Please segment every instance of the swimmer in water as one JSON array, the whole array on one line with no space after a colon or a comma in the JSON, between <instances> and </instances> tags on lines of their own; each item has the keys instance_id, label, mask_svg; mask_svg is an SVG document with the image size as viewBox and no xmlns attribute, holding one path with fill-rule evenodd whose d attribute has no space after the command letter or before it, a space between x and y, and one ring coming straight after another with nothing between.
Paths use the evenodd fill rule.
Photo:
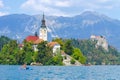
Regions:
<instances>
[{"instance_id":1,"label":"swimmer in water","mask_svg":"<svg viewBox=\"0 0 120 80\"><path fill-rule=\"evenodd\" d=\"M25 65L24 63L21 67L22 69L26 69L27 67L26 63Z\"/></svg>"}]
</instances>

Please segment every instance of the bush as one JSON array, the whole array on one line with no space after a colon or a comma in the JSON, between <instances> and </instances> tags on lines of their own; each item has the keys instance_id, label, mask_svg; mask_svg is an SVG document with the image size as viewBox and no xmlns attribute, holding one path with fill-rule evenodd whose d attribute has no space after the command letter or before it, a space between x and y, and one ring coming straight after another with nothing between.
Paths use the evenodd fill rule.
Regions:
<instances>
[{"instance_id":1,"label":"bush","mask_svg":"<svg viewBox=\"0 0 120 80\"><path fill-rule=\"evenodd\" d=\"M86 62L86 57L84 56L79 48L74 48L73 52L72 57L80 62L80 63L85 64Z\"/></svg>"},{"instance_id":2,"label":"bush","mask_svg":"<svg viewBox=\"0 0 120 80\"><path fill-rule=\"evenodd\" d=\"M75 60L73 59L71 59L70 63L73 64L75 64Z\"/></svg>"}]
</instances>

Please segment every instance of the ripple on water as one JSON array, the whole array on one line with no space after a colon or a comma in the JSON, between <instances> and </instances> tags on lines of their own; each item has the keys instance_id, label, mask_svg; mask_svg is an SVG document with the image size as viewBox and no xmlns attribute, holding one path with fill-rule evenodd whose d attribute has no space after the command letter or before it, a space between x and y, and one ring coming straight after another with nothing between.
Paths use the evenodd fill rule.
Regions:
<instances>
[{"instance_id":1,"label":"ripple on water","mask_svg":"<svg viewBox=\"0 0 120 80\"><path fill-rule=\"evenodd\" d=\"M87 66L89 67L83 66L28 66L34 70L24 70L18 69L21 67L19 66L14 66L10 65L12 66L6 65L0 65L0 80L120 80L120 66Z\"/></svg>"}]
</instances>

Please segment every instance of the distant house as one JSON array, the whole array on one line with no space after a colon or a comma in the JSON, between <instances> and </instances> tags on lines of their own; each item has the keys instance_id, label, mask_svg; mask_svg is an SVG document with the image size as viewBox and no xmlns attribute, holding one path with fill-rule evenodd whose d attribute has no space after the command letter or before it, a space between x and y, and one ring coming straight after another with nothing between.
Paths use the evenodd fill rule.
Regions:
<instances>
[{"instance_id":1,"label":"distant house","mask_svg":"<svg viewBox=\"0 0 120 80\"><path fill-rule=\"evenodd\" d=\"M60 53L60 44L59 44L56 42L51 42L47 44L51 47L52 47L53 53L55 54Z\"/></svg>"},{"instance_id":2,"label":"distant house","mask_svg":"<svg viewBox=\"0 0 120 80\"><path fill-rule=\"evenodd\" d=\"M41 39L37 36L27 36L25 40L28 42L30 42L34 45L33 46L34 51L38 51L37 46L37 45L43 41L45 40Z\"/></svg>"}]
</instances>

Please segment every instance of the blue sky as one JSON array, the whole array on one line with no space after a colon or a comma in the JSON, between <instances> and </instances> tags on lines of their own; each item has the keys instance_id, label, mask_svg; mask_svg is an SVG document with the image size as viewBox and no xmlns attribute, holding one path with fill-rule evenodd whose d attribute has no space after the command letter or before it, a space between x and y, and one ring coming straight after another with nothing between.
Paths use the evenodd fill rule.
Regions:
<instances>
[{"instance_id":1,"label":"blue sky","mask_svg":"<svg viewBox=\"0 0 120 80\"><path fill-rule=\"evenodd\" d=\"M64 16L71 16L78 15L85 11L95 11L108 16L115 19L119 19L120 21L120 0L0 0L0 16L11 14L22 14L22 13L31 15L42 14L43 12L47 15Z\"/></svg>"}]
</instances>

